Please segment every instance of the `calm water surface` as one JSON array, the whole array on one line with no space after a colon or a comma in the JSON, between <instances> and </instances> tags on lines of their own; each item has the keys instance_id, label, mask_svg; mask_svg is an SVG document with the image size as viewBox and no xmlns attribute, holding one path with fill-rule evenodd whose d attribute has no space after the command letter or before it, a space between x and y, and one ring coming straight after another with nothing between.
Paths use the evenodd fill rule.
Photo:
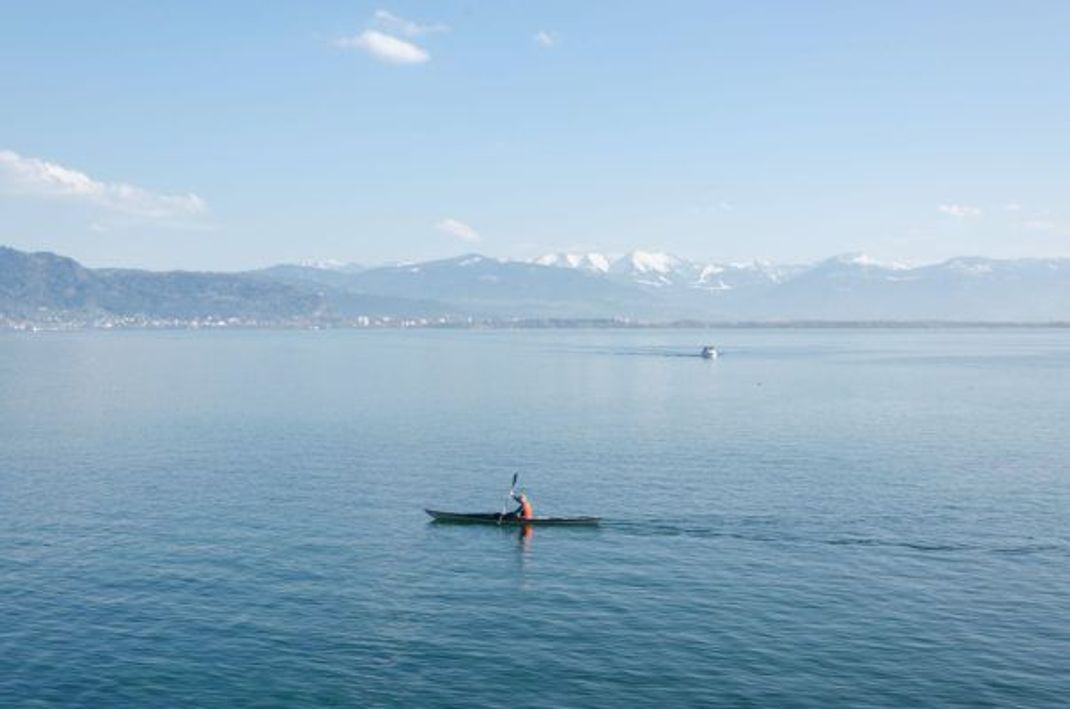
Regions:
<instances>
[{"instance_id":1,"label":"calm water surface","mask_svg":"<svg viewBox=\"0 0 1070 709\"><path fill-rule=\"evenodd\" d=\"M735 330L697 331L91 333L0 336L0 705L7 706L654 706L1067 706L1070 693L1070 332L1055 330ZM509 529L431 525L421 509L498 510L513 471L519 471L539 514L602 514L600 530L539 528L526 538ZM709 340L725 352L716 362L692 356Z\"/></svg>"}]
</instances>

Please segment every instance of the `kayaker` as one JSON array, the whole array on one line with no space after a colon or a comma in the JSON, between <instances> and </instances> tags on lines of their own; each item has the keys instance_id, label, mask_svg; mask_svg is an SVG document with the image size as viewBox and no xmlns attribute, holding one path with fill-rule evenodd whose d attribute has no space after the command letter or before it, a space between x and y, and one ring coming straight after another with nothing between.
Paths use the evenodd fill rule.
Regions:
<instances>
[{"instance_id":1,"label":"kayaker","mask_svg":"<svg viewBox=\"0 0 1070 709\"><path fill-rule=\"evenodd\" d=\"M520 504L518 508L512 512L510 516L521 519L531 519L534 517L532 504L523 491L512 493L513 499Z\"/></svg>"}]
</instances>

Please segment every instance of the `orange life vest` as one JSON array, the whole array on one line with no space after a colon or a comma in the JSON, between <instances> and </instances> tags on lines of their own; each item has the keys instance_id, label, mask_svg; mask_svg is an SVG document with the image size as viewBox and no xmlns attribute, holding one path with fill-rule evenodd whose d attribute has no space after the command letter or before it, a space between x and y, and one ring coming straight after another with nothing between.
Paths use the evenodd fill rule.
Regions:
<instances>
[{"instance_id":1,"label":"orange life vest","mask_svg":"<svg viewBox=\"0 0 1070 709\"><path fill-rule=\"evenodd\" d=\"M531 519L534 517L532 505L526 497L524 497L521 502L521 508L520 517L523 519Z\"/></svg>"}]
</instances>

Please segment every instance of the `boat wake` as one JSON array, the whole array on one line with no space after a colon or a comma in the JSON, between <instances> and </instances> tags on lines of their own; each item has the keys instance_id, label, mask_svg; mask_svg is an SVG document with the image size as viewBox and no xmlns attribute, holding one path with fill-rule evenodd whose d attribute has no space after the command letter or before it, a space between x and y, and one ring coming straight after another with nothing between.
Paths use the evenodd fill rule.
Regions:
<instances>
[{"instance_id":1,"label":"boat wake","mask_svg":"<svg viewBox=\"0 0 1070 709\"><path fill-rule=\"evenodd\" d=\"M606 531L639 537L685 537L705 539L722 539L761 543L815 545L854 547L895 548L926 553L976 553L1006 555L1047 554L1070 557L1070 544L1051 541L1023 540L1019 542L990 544L911 539L851 534L823 534L817 531L812 533L781 527L772 518L763 517L721 524L700 524L669 519L627 520L605 520L602 526Z\"/></svg>"}]
</instances>

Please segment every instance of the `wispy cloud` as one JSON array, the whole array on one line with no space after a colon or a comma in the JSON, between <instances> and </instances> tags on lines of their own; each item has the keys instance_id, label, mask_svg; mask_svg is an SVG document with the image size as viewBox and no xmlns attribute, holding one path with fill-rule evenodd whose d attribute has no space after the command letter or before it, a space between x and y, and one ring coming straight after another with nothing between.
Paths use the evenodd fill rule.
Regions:
<instances>
[{"instance_id":1,"label":"wispy cloud","mask_svg":"<svg viewBox=\"0 0 1070 709\"><path fill-rule=\"evenodd\" d=\"M89 204L124 216L163 222L190 218L206 211L205 201L195 194L167 194L155 192L125 183L99 181L80 171L38 158L26 157L10 150L0 150L0 192L65 200Z\"/></svg>"},{"instance_id":2,"label":"wispy cloud","mask_svg":"<svg viewBox=\"0 0 1070 709\"><path fill-rule=\"evenodd\" d=\"M379 9L373 14L372 23L381 30L412 37L435 33L448 32L450 28L444 24L421 24L395 15L385 10Z\"/></svg>"},{"instance_id":3,"label":"wispy cloud","mask_svg":"<svg viewBox=\"0 0 1070 709\"><path fill-rule=\"evenodd\" d=\"M557 34L549 31L541 30L533 35L532 40L539 46L545 48L551 48L559 44L560 40Z\"/></svg>"},{"instance_id":4,"label":"wispy cloud","mask_svg":"<svg viewBox=\"0 0 1070 709\"><path fill-rule=\"evenodd\" d=\"M395 64L425 64L430 58L429 52L424 48L400 36L412 38L429 34L449 31L449 27L442 24L423 24L400 17L385 10L376 10L368 24L368 28L356 35L336 39L333 44L340 49L355 49L365 52L379 61Z\"/></svg>"},{"instance_id":5,"label":"wispy cloud","mask_svg":"<svg viewBox=\"0 0 1070 709\"><path fill-rule=\"evenodd\" d=\"M427 51L414 44L387 34L374 30L366 30L358 35L351 37L341 38L335 41L335 46L346 49L359 49L381 61L396 64L419 64L427 62L431 56Z\"/></svg>"},{"instance_id":6,"label":"wispy cloud","mask_svg":"<svg viewBox=\"0 0 1070 709\"><path fill-rule=\"evenodd\" d=\"M957 204L942 204L938 206L938 211L945 215L960 219L972 219L980 217L983 211L978 207L969 205Z\"/></svg>"},{"instance_id":7,"label":"wispy cloud","mask_svg":"<svg viewBox=\"0 0 1070 709\"><path fill-rule=\"evenodd\" d=\"M467 242L476 242L480 240L480 236L474 228L458 220L451 218L444 218L435 224L436 229Z\"/></svg>"}]
</instances>

